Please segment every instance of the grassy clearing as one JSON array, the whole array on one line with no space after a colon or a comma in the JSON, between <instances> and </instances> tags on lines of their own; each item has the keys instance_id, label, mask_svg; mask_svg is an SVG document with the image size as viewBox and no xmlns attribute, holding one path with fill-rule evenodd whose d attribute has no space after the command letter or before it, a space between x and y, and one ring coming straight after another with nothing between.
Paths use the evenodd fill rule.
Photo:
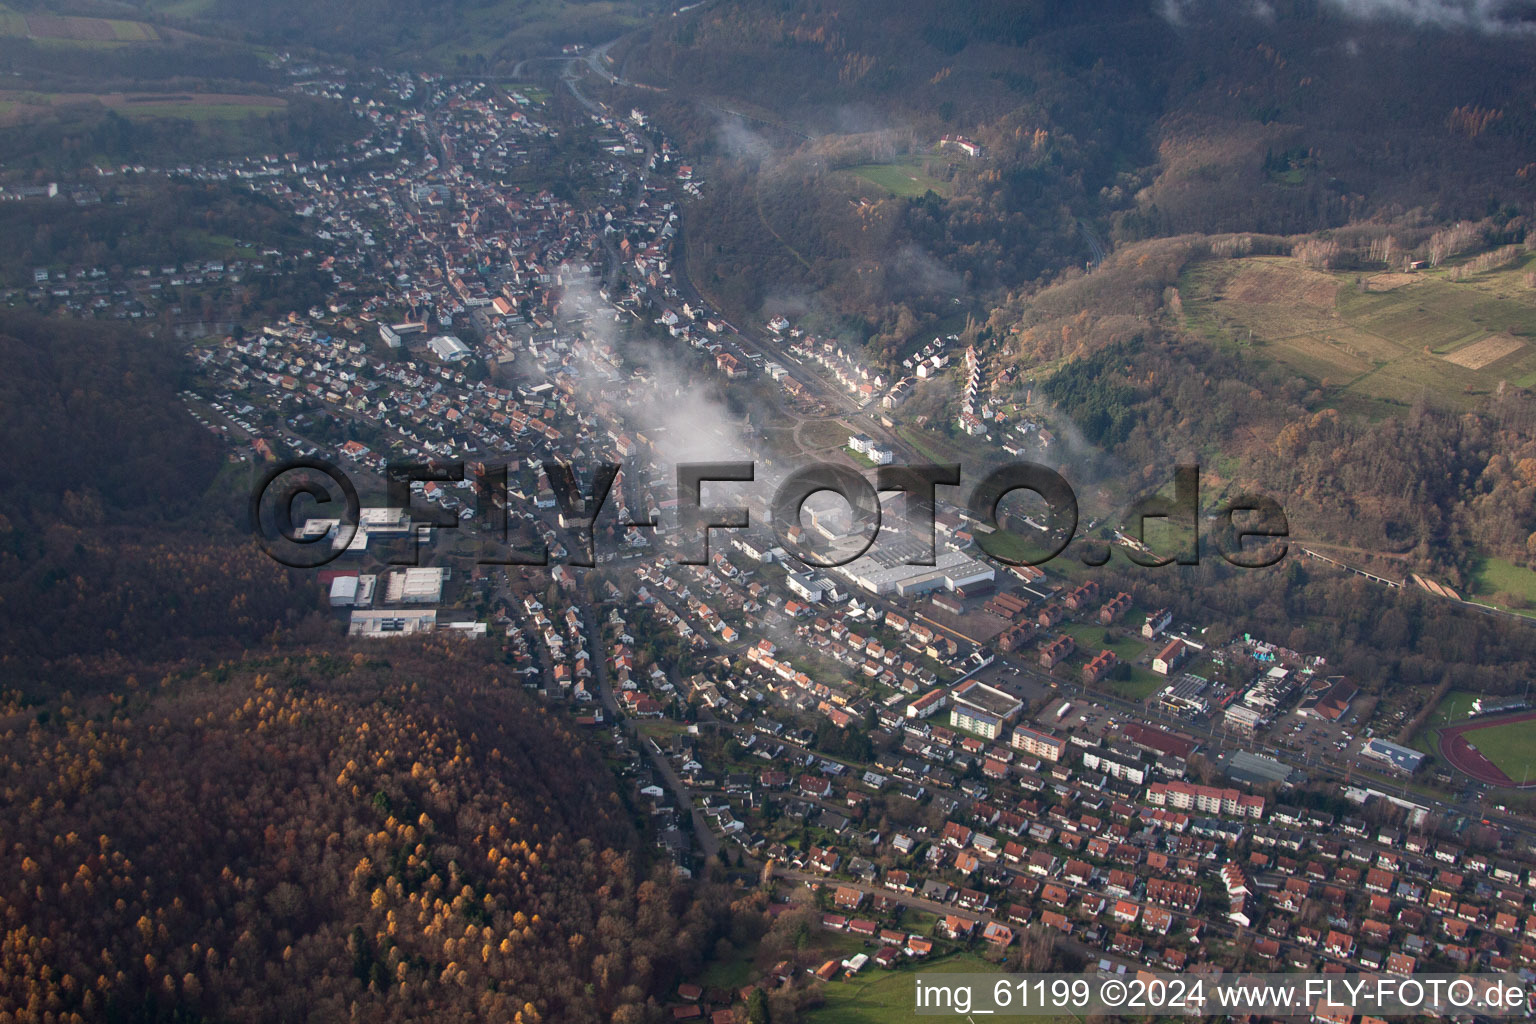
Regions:
<instances>
[{"instance_id":1,"label":"grassy clearing","mask_svg":"<svg viewBox=\"0 0 1536 1024\"><path fill-rule=\"evenodd\" d=\"M201 258L245 259L255 257L259 251L255 246L240 243L231 236L202 230L191 230L186 233L187 242Z\"/></svg>"},{"instance_id":2,"label":"grassy clearing","mask_svg":"<svg viewBox=\"0 0 1536 1024\"><path fill-rule=\"evenodd\" d=\"M897 428L897 434L905 441L931 462L942 463L954 461L943 454L941 446L943 442L932 435L912 426L902 426Z\"/></svg>"},{"instance_id":3,"label":"grassy clearing","mask_svg":"<svg viewBox=\"0 0 1536 1024\"><path fill-rule=\"evenodd\" d=\"M1436 727L1465 721L1471 709L1472 702L1482 695L1469 691L1453 690L1443 699L1429 719L1428 724Z\"/></svg>"},{"instance_id":4,"label":"grassy clearing","mask_svg":"<svg viewBox=\"0 0 1536 1024\"><path fill-rule=\"evenodd\" d=\"M797 435L808 450L817 450L845 446L852 432L846 423L836 419L823 419L806 423L797 431Z\"/></svg>"},{"instance_id":5,"label":"grassy clearing","mask_svg":"<svg viewBox=\"0 0 1536 1024\"><path fill-rule=\"evenodd\" d=\"M1467 407L1503 381L1536 383L1536 293L1523 282L1531 257L1463 281L1451 281L1447 269L1404 275L1361 275L1314 270L1289 257L1263 257L1207 261L1188 270L1179 284L1186 327L1211 341L1273 361L1317 384L1334 400L1408 404L1427 391Z\"/></svg>"},{"instance_id":6,"label":"grassy clearing","mask_svg":"<svg viewBox=\"0 0 1536 1024\"><path fill-rule=\"evenodd\" d=\"M1517 596L1536 605L1536 571L1516 565L1504 559L1485 557L1480 562L1474 575L1476 595L1485 598L1501 593Z\"/></svg>"},{"instance_id":7,"label":"grassy clearing","mask_svg":"<svg viewBox=\"0 0 1536 1024\"><path fill-rule=\"evenodd\" d=\"M1139 666L1130 666L1126 678L1112 680L1111 684L1115 691L1125 698L1140 701L1144 701L1168 683L1167 679Z\"/></svg>"},{"instance_id":8,"label":"grassy clearing","mask_svg":"<svg viewBox=\"0 0 1536 1024\"><path fill-rule=\"evenodd\" d=\"M1158 558L1177 558L1184 550L1193 548L1194 525L1186 518L1181 522L1170 517L1159 516L1146 518L1143 533L1145 542ZM1173 495L1172 481L1159 491L1170 499ZM1133 529L1128 531L1135 535Z\"/></svg>"},{"instance_id":9,"label":"grassy clearing","mask_svg":"<svg viewBox=\"0 0 1536 1024\"><path fill-rule=\"evenodd\" d=\"M998 558L1012 562L1036 561L1047 554L1047 550L1033 538L1010 530L999 529L989 534L977 534L978 538L985 536L985 547ZM1047 563L1055 568L1057 561L1066 561L1067 557L1064 553Z\"/></svg>"},{"instance_id":10,"label":"grassy clearing","mask_svg":"<svg viewBox=\"0 0 1536 1024\"><path fill-rule=\"evenodd\" d=\"M997 967L973 953L961 953L948 958L918 965L915 969L888 971L870 967L852 980L829 982L822 988L825 1004L807 1015L810 1024L892 1024L896 1022L930 1020L915 1014L915 975L919 970L924 974L982 973L998 971ZM1074 1020L1069 1017L1060 1020Z\"/></svg>"},{"instance_id":11,"label":"grassy clearing","mask_svg":"<svg viewBox=\"0 0 1536 1024\"><path fill-rule=\"evenodd\" d=\"M1131 662L1144 651L1144 645L1138 640L1126 638L1111 642L1109 629L1103 626L1085 623L1074 623L1065 628L1066 633L1074 637L1080 647L1095 654L1104 649L1112 650L1122 661Z\"/></svg>"},{"instance_id":12,"label":"grassy clearing","mask_svg":"<svg viewBox=\"0 0 1536 1024\"><path fill-rule=\"evenodd\" d=\"M660 741L682 733L686 728L684 724L670 719L660 718L636 719L635 724L636 731L642 736Z\"/></svg>"},{"instance_id":13,"label":"grassy clearing","mask_svg":"<svg viewBox=\"0 0 1536 1024\"><path fill-rule=\"evenodd\" d=\"M841 453L865 470L877 468L877 464L873 460L862 454L851 449L845 447Z\"/></svg>"},{"instance_id":14,"label":"grassy clearing","mask_svg":"<svg viewBox=\"0 0 1536 1024\"><path fill-rule=\"evenodd\" d=\"M1131 664L1146 651L1146 645L1139 639L1130 636L1111 642L1109 629L1099 625L1084 623L1075 623L1065 627L1065 632L1076 639L1083 654L1090 657L1105 649L1112 650L1124 664L1121 677L1114 678L1098 685L1106 686L1122 697L1130 700L1143 701L1168 681L1147 669Z\"/></svg>"},{"instance_id":15,"label":"grassy clearing","mask_svg":"<svg viewBox=\"0 0 1536 1024\"><path fill-rule=\"evenodd\" d=\"M1536 719L1500 725L1465 733L1465 738L1509 777L1517 783L1527 776L1529 770L1536 767Z\"/></svg>"},{"instance_id":16,"label":"grassy clearing","mask_svg":"<svg viewBox=\"0 0 1536 1024\"><path fill-rule=\"evenodd\" d=\"M901 160L885 163L857 165L846 169L846 173L896 196L909 197L920 196L931 190L941 196L949 195L951 185L930 173L931 161L923 158L909 157Z\"/></svg>"},{"instance_id":17,"label":"grassy clearing","mask_svg":"<svg viewBox=\"0 0 1536 1024\"><path fill-rule=\"evenodd\" d=\"M754 973L753 957L750 950L735 949L729 958L710 963L700 978L700 983L707 988L717 988L733 990L741 988L750 982Z\"/></svg>"}]
</instances>

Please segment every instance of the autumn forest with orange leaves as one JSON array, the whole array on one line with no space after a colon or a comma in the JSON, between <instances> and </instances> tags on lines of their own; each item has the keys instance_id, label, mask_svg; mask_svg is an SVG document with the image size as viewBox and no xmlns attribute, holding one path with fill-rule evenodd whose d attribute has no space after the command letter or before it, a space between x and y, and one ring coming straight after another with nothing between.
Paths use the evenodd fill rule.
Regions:
<instances>
[{"instance_id":1,"label":"autumn forest with orange leaves","mask_svg":"<svg viewBox=\"0 0 1536 1024\"><path fill-rule=\"evenodd\" d=\"M223 664L211 671L153 681L114 696L68 695L40 714L11 693L3 709L0 778L8 811L0 899L0 1010L8 1019L235 1020L347 1019L377 1021L645 1019L646 1002L693 970L729 923L730 909L709 886L692 893L667 870L653 871L599 753L562 718L535 705L461 642L435 642L371 656L295 653Z\"/></svg>"}]
</instances>

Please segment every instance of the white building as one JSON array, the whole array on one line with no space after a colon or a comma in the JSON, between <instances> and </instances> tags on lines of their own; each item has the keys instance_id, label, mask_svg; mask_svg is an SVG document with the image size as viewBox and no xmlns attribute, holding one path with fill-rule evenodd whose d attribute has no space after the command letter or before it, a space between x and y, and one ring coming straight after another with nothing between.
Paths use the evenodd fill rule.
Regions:
<instances>
[{"instance_id":1,"label":"white building","mask_svg":"<svg viewBox=\"0 0 1536 1024\"><path fill-rule=\"evenodd\" d=\"M350 614L349 635L376 638L410 635L423 632L430 632L436 627L436 609L410 611L400 610L356 610Z\"/></svg>"},{"instance_id":2,"label":"white building","mask_svg":"<svg viewBox=\"0 0 1536 1024\"><path fill-rule=\"evenodd\" d=\"M339 576L332 580L329 596L330 606L334 608L353 606L356 602L359 582L357 576L353 575Z\"/></svg>"},{"instance_id":3,"label":"white building","mask_svg":"<svg viewBox=\"0 0 1536 1024\"><path fill-rule=\"evenodd\" d=\"M821 602L823 598L823 588L819 582L811 577L800 573L788 572L786 580L787 586L795 594L808 602L815 603Z\"/></svg>"},{"instance_id":4,"label":"white building","mask_svg":"<svg viewBox=\"0 0 1536 1024\"><path fill-rule=\"evenodd\" d=\"M386 580L385 601L392 603L437 603L441 598L443 585L449 574L447 567L414 567L391 573Z\"/></svg>"},{"instance_id":5,"label":"white building","mask_svg":"<svg viewBox=\"0 0 1536 1024\"><path fill-rule=\"evenodd\" d=\"M997 739L1004 725L1016 717L1022 709L1022 702L1008 694L973 679L953 690L950 724L988 739Z\"/></svg>"},{"instance_id":6,"label":"white building","mask_svg":"<svg viewBox=\"0 0 1536 1024\"><path fill-rule=\"evenodd\" d=\"M959 552L951 551L937 553L934 566L892 564L877 551L831 570L867 591L879 595L895 592L904 597L911 597L942 588L953 590L995 579L995 571L993 567Z\"/></svg>"},{"instance_id":7,"label":"white building","mask_svg":"<svg viewBox=\"0 0 1536 1024\"><path fill-rule=\"evenodd\" d=\"M443 362L450 363L461 361L470 355L471 351L467 345L455 336L444 334L436 336L429 341L428 345L432 352Z\"/></svg>"}]
</instances>

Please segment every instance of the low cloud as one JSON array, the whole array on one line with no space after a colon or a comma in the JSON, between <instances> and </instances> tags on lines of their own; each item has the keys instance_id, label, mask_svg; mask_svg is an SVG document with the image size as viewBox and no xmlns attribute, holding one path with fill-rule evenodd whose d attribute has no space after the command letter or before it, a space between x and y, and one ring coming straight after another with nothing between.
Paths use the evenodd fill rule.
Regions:
<instances>
[{"instance_id":1,"label":"low cloud","mask_svg":"<svg viewBox=\"0 0 1536 1024\"><path fill-rule=\"evenodd\" d=\"M1527 3L1504 0L1326 0L1330 5L1349 16L1363 20L1380 19L1405 20L1418 25L1465 29L1494 33L1512 32L1529 33L1536 30L1536 8Z\"/></svg>"},{"instance_id":2,"label":"low cloud","mask_svg":"<svg viewBox=\"0 0 1536 1024\"><path fill-rule=\"evenodd\" d=\"M1419 26L1482 32L1490 34L1536 34L1536 4L1529 0L1322 0L1325 5L1346 16L1361 21L1395 20ZM1203 0L1155 0L1154 7L1165 20L1174 25L1183 25L1198 15ZM1246 9L1262 17L1273 13L1266 0L1255 0Z\"/></svg>"},{"instance_id":3,"label":"low cloud","mask_svg":"<svg viewBox=\"0 0 1536 1024\"><path fill-rule=\"evenodd\" d=\"M771 161L775 155L774 147L766 138L749 128L741 117L733 114L723 114L716 124L716 139L722 151L732 160L753 164L761 164Z\"/></svg>"},{"instance_id":4,"label":"low cloud","mask_svg":"<svg viewBox=\"0 0 1536 1024\"><path fill-rule=\"evenodd\" d=\"M891 269L895 282L904 290L920 294L951 296L960 294L965 290L961 277L930 254L914 244L908 243L900 248L891 263Z\"/></svg>"}]
</instances>

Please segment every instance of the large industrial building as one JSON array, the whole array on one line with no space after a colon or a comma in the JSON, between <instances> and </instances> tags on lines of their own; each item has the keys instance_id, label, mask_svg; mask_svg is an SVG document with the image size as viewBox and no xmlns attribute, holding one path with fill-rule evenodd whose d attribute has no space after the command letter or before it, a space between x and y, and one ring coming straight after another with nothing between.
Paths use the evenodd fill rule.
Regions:
<instances>
[{"instance_id":1,"label":"large industrial building","mask_svg":"<svg viewBox=\"0 0 1536 1024\"><path fill-rule=\"evenodd\" d=\"M443 362L450 363L462 361L471 354L470 348L458 338L451 335L439 335L428 341L428 346L435 355Z\"/></svg>"},{"instance_id":2,"label":"large industrial building","mask_svg":"<svg viewBox=\"0 0 1536 1024\"><path fill-rule=\"evenodd\" d=\"M835 570L854 584L876 595L895 593L902 597L911 597L941 589L952 591L995 579L995 568L960 552L950 551L937 554L934 566L902 564L898 555L873 552Z\"/></svg>"},{"instance_id":3,"label":"large industrial building","mask_svg":"<svg viewBox=\"0 0 1536 1024\"><path fill-rule=\"evenodd\" d=\"M356 610L350 614L349 635L374 638L410 635L416 633L433 631L436 626L437 609L415 610Z\"/></svg>"},{"instance_id":4,"label":"large industrial building","mask_svg":"<svg viewBox=\"0 0 1536 1024\"><path fill-rule=\"evenodd\" d=\"M414 567L391 573L386 577L385 598L386 603L437 603L441 598L444 581L448 578L449 570L444 567Z\"/></svg>"}]
</instances>

